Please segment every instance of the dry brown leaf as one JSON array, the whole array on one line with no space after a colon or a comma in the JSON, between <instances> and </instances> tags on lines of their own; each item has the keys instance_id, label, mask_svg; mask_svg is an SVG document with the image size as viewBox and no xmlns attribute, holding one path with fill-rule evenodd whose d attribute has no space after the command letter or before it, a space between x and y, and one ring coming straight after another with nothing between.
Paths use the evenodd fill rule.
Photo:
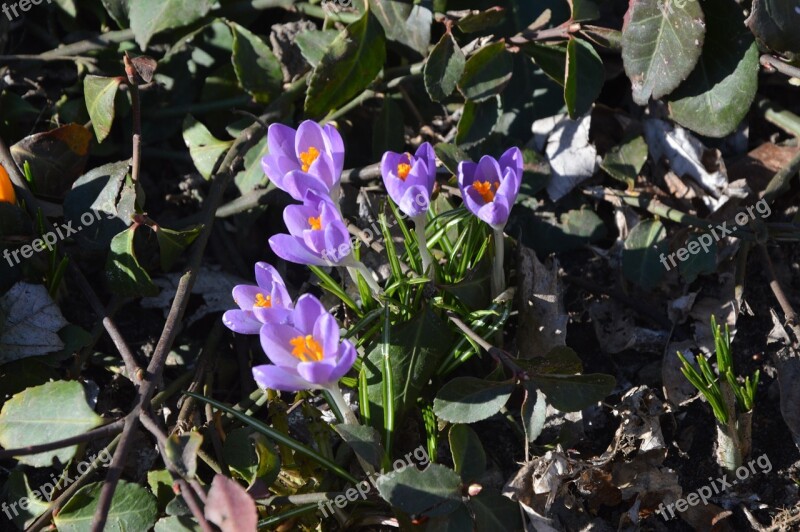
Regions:
<instances>
[{"instance_id":1,"label":"dry brown leaf","mask_svg":"<svg viewBox=\"0 0 800 532\"><path fill-rule=\"evenodd\" d=\"M528 248L520 247L517 270L518 274L519 320L520 324L517 337L519 357L526 359L545 355L554 347L566 345L566 330L568 319L563 302L563 285L559 276L559 264L556 258L549 259L546 266L539 262L534 251Z\"/></svg>"}]
</instances>

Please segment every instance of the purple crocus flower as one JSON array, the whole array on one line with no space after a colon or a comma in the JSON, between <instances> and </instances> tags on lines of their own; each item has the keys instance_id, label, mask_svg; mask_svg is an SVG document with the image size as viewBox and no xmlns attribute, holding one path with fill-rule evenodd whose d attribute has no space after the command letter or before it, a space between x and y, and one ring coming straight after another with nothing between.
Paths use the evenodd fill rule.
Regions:
<instances>
[{"instance_id":1,"label":"purple crocus flower","mask_svg":"<svg viewBox=\"0 0 800 532\"><path fill-rule=\"evenodd\" d=\"M384 154L381 163L381 171L386 189L389 195L403 213L413 218L428 211L431 196L436 177L435 153L430 143L424 142L417 150L414 156L409 153L402 154L388 151Z\"/></svg>"},{"instance_id":2,"label":"purple crocus flower","mask_svg":"<svg viewBox=\"0 0 800 532\"><path fill-rule=\"evenodd\" d=\"M284 210L284 220L290 234L278 234L269 239L270 248L280 257L291 262L308 265L350 265L352 248L350 236L338 210L332 200L313 191L308 191L302 205L289 205Z\"/></svg>"},{"instance_id":3,"label":"purple crocus flower","mask_svg":"<svg viewBox=\"0 0 800 532\"><path fill-rule=\"evenodd\" d=\"M290 194L295 200L302 201L307 191L312 190L324 194L336 194L344 163L344 146L342 138L336 128L329 124L323 127L311 120L306 120L300 124L297 130L282 124L270 124L267 137L269 154L262 158L262 168L269 179L279 188Z\"/></svg>"},{"instance_id":4,"label":"purple crocus flower","mask_svg":"<svg viewBox=\"0 0 800 532\"><path fill-rule=\"evenodd\" d=\"M521 185L523 166L522 154L519 148L513 147L508 150L500 157L499 161L489 156L483 156L477 164L470 161L462 161L458 166L458 180L463 199L467 209L479 218L496 229L500 229L505 226Z\"/></svg>"},{"instance_id":5,"label":"purple crocus flower","mask_svg":"<svg viewBox=\"0 0 800 532\"><path fill-rule=\"evenodd\" d=\"M237 285L233 290L233 297L240 309L227 311L223 316L223 322L229 329L241 334L259 334L262 325L269 322L282 323L289 318L293 305L283 280L280 275L274 267L264 262L258 262L255 266L255 275L257 286L247 285Z\"/></svg>"},{"instance_id":6,"label":"purple crocus flower","mask_svg":"<svg viewBox=\"0 0 800 532\"><path fill-rule=\"evenodd\" d=\"M356 349L349 340L340 340L339 325L334 317L326 311L318 299L312 295L306 294L298 299L290 318L290 324L267 323L262 327L260 335L263 349L273 364L257 366L253 368L253 375L259 387L285 391L293 391L330 388L336 385L337 381L351 369L357 356Z\"/></svg>"}]
</instances>

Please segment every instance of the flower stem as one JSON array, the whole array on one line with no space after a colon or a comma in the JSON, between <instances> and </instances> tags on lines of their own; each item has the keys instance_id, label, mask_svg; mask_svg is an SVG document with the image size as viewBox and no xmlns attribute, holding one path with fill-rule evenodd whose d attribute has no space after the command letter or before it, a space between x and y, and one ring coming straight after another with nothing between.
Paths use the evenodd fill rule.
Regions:
<instances>
[{"instance_id":1,"label":"flower stem","mask_svg":"<svg viewBox=\"0 0 800 532\"><path fill-rule=\"evenodd\" d=\"M356 271L361 273L374 295L378 297L383 295L383 290L374 278L373 279L372 273L361 261L353 261L355 262L347 266L349 271Z\"/></svg>"},{"instance_id":2,"label":"flower stem","mask_svg":"<svg viewBox=\"0 0 800 532\"><path fill-rule=\"evenodd\" d=\"M347 403L337 383L333 383L327 390L341 414L345 424L352 425L359 425L359 422Z\"/></svg>"},{"instance_id":3,"label":"flower stem","mask_svg":"<svg viewBox=\"0 0 800 532\"><path fill-rule=\"evenodd\" d=\"M420 255L422 261L423 273L427 274L432 281L434 279L435 273L433 266L433 259L428 247L425 231L426 227L426 214L424 213L417 216L413 217Z\"/></svg>"},{"instance_id":4,"label":"flower stem","mask_svg":"<svg viewBox=\"0 0 800 532\"><path fill-rule=\"evenodd\" d=\"M504 259L504 241L503 228L494 228L493 230L495 253L495 258L493 266L493 271L491 283L492 298L496 297L505 290Z\"/></svg>"}]
</instances>

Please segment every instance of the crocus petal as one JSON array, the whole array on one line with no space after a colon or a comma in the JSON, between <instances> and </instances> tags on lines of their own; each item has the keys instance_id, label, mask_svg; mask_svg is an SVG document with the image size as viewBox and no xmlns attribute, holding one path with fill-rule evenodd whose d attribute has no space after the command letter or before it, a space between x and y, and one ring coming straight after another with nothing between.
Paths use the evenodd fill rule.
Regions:
<instances>
[{"instance_id":1,"label":"crocus petal","mask_svg":"<svg viewBox=\"0 0 800 532\"><path fill-rule=\"evenodd\" d=\"M319 387L324 387L330 384L336 380L333 376L337 366L334 359L318 362L302 362L298 364L296 369L301 378Z\"/></svg>"},{"instance_id":2,"label":"crocus petal","mask_svg":"<svg viewBox=\"0 0 800 532\"><path fill-rule=\"evenodd\" d=\"M299 159L300 154L308 151L312 147L322 152L326 146L323 129L319 124L311 120L305 120L299 126L294 141L294 150Z\"/></svg>"},{"instance_id":3,"label":"crocus petal","mask_svg":"<svg viewBox=\"0 0 800 532\"><path fill-rule=\"evenodd\" d=\"M258 294L266 295L265 290L259 287L250 285L238 285L233 288L232 295L234 300L239 307L243 310L252 310L257 298Z\"/></svg>"},{"instance_id":4,"label":"crocus petal","mask_svg":"<svg viewBox=\"0 0 800 532\"><path fill-rule=\"evenodd\" d=\"M500 186L496 192L496 196L504 196L512 206L515 201L520 187L520 182L519 175L512 168L507 168L504 175Z\"/></svg>"},{"instance_id":5,"label":"crocus petal","mask_svg":"<svg viewBox=\"0 0 800 532\"><path fill-rule=\"evenodd\" d=\"M351 255L352 249L351 238L349 233L342 222L334 222L324 227L325 247L324 249L327 256L334 256L338 265Z\"/></svg>"},{"instance_id":6,"label":"crocus petal","mask_svg":"<svg viewBox=\"0 0 800 532\"><path fill-rule=\"evenodd\" d=\"M486 204L476 213L479 218L488 224L496 228L499 228L505 225L509 216L509 209L507 204L499 198L495 198L498 200Z\"/></svg>"},{"instance_id":7,"label":"crocus petal","mask_svg":"<svg viewBox=\"0 0 800 532\"><path fill-rule=\"evenodd\" d=\"M480 181L499 182L501 179L502 173L498 162L493 158L489 156L482 156L478 163L475 174L475 180Z\"/></svg>"},{"instance_id":8,"label":"crocus petal","mask_svg":"<svg viewBox=\"0 0 800 532\"><path fill-rule=\"evenodd\" d=\"M284 260L299 264L320 266L325 265L329 262L306 247L302 240L286 234L273 235L269 240L269 244L274 253Z\"/></svg>"},{"instance_id":9,"label":"crocus petal","mask_svg":"<svg viewBox=\"0 0 800 532\"><path fill-rule=\"evenodd\" d=\"M432 186L428 173L427 163L422 159L414 159L411 169L404 183L407 186L413 186L417 185L427 188Z\"/></svg>"},{"instance_id":10,"label":"crocus petal","mask_svg":"<svg viewBox=\"0 0 800 532\"><path fill-rule=\"evenodd\" d=\"M473 184L477 167L477 164L471 161L461 161L457 166L458 181L459 185L463 192L464 189Z\"/></svg>"},{"instance_id":11,"label":"crocus petal","mask_svg":"<svg viewBox=\"0 0 800 532\"><path fill-rule=\"evenodd\" d=\"M303 241L312 252L321 256L323 252L327 252L324 230L320 229L320 230L304 230L302 236Z\"/></svg>"},{"instance_id":12,"label":"crocus petal","mask_svg":"<svg viewBox=\"0 0 800 532\"><path fill-rule=\"evenodd\" d=\"M327 194L330 190L329 184L318 175L297 170L293 170L284 176L281 189L288 193L294 199L300 201L306 196L307 192L312 191L322 194Z\"/></svg>"},{"instance_id":13,"label":"crocus petal","mask_svg":"<svg viewBox=\"0 0 800 532\"><path fill-rule=\"evenodd\" d=\"M317 176L325 184L327 191L331 190L338 181L341 173L335 175L334 163L330 154L323 151L312 164L309 168L309 173Z\"/></svg>"},{"instance_id":14,"label":"crocus petal","mask_svg":"<svg viewBox=\"0 0 800 532\"><path fill-rule=\"evenodd\" d=\"M477 217L480 210L485 204L483 198L474 187L471 185L462 190L462 198L467 209Z\"/></svg>"},{"instance_id":15,"label":"crocus petal","mask_svg":"<svg viewBox=\"0 0 800 532\"><path fill-rule=\"evenodd\" d=\"M433 176L435 181L436 167L435 151L430 143L425 142L420 145L415 153L415 158L424 160L426 163L428 173Z\"/></svg>"},{"instance_id":16,"label":"crocus petal","mask_svg":"<svg viewBox=\"0 0 800 532\"><path fill-rule=\"evenodd\" d=\"M291 127L278 123L274 123L269 126L267 137L269 154L276 157L281 156L296 160L296 156L294 148L297 131Z\"/></svg>"},{"instance_id":17,"label":"crocus petal","mask_svg":"<svg viewBox=\"0 0 800 532\"><path fill-rule=\"evenodd\" d=\"M327 226L334 223L342 223L343 221L341 215L335 205L327 198L326 199L317 203L319 214L323 227Z\"/></svg>"},{"instance_id":18,"label":"crocus petal","mask_svg":"<svg viewBox=\"0 0 800 532\"><path fill-rule=\"evenodd\" d=\"M333 316L326 312L319 317L313 327L313 337L321 341L325 358L334 358L337 354L339 346L340 335L338 323Z\"/></svg>"},{"instance_id":19,"label":"crocus petal","mask_svg":"<svg viewBox=\"0 0 800 532\"><path fill-rule=\"evenodd\" d=\"M304 334L313 334L315 325L319 318L328 313L325 308L319 300L311 294L304 294L297 300L293 314L293 322L295 327Z\"/></svg>"},{"instance_id":20,"label":"crocus petal","mask_svg":"<svg viewBox=\"0 0 800 532\"><path fill-rule=\"evenodd\" d=\"M275 185L279 189L291 194L289 190L289 185L286 181L286 177L287 173L296 169L296 167L290 165L290 167L286 172L281 168L277 159L272 158L271 156L265 156L262 160L262 168L267 176ZM286 161L289 159L281 158L280 161Z\"/></svg>"},{"instance_id":21,"label":"crocus petal","mask_svg":"<svg viewBox=\"0 0 800 532\"><path fill-rule=\"evenodd\" d=\"M280 366L294 367L301 361L292 354L292 347L290 341L299 336L306 336L303 332L291 325L275 323L264 323L260 330L260 340L262 348L269 359L273 363Z\"/></svg>"},{"instance_id":22,"label":"crocus petal","mask_svg":"<svg viewBox=\"0 0 800 532\"><path fill-rule=\"evenodd\" d=\"M284 222L290 234L297 237L302 235L304 231L310 228L309 218L319 216L319 212L317 208L305 202L303 205L289 205L284 208L283 215Z\"/></svg>"},{"instance_id":23,"label":"crocus petal","mask_svg":"<svg viewBox=\"0 0 800 532\"><path fill-rule=\"evenodd\" d=\"M271 265L262 261L256 263L254 268L256 281L259 287L270 290L273 284L277 283L283 285L284 283L278 271Z\"/></svg>"},{"instance_id":24,"label":"crocus petal","mask_svg":"<svg viewBox=\"0 0 800 532\"><path fill-rule=\"evenodd\" d=\"M524 162L521 150L517 147L512 147L502 154L499 160L499 164L502 169L511 168L518 176L522 176Z\"/></svg>"},{"instance_id":25,"label":"crocus petal","mask_svg":"<svg viewBox=\"0 0 800 532\"><path fill-rule=\"evenodd\" d=\"M285 324L290 324L290 320L292 313L291 308L279 307L273 307L270 308L256 307L252 311L258 321L262 324L270 323Z\"/></svg>"},{"instance_id":26,"label":"crocus petal","mask_svg":"<svg viewBox=\"0 0 800 532\"><path fill-rule=\"evenodd\" d=\"M294 392L315 387L310 383L302 378L293 370L272 365L261 365L253 368L252 372L255 380L259 387L263 389L270 389L282 391Z\"/></svg>"},{"instance_id":27,"label":"crocus petal","mask_svg":"<svg viewBox=\"0 0 800 532\"><path fill-rule=\"evenodd\" d=\"M283 191L284 181L284 176L289 172L300 168L299 167L296 162L283 156L278 156L266 155L261 160L262 169L267 177L279 188Z\"/></svg>"},{"instance_id":28,"label":"crocus petal","mask_svg":"<svg viewBox=\"0 0 800 532\"><path fill-rule=\"evenodd\" d=\"M241 310L228 310L223 315L223 322L225 326L236 333L250 335L255 334L259 334L262 324L255 316L253 312Z\"/></svg>"},{"instance_id":29,"label":"crocus petal","mask_svg":"<svg viewBox=\"0 0 800 532\"><path fill-rule=\"evenodd\" d=\"M403 196L398 203L398 206L401 211L412 218L427 212L430 202L430 193L427 188L418 185L409 187L405 192Z\"/></svg>"},{"instance_id":30,"label":"crocus petal","mask_svg":"<svg viewBox=\"0 0 800 532\"><path fill-rule=\"evenodd\" d=\"M343 340L339 347L339 354L337 360L336 367L332 373L331 378L337 381L347 373L353 366L357 356L357 352L352 343L348 340Z\"/></svg>"},{"instance_id":31,"label":"crocus petal","mask_svg":"<svg viewBox=\"0 0 800 532\"><path fill-rule=\"evenodd\" d=\"M381 172L385 182L391 174L396 178L396 173L397 167L404 155L389 151L386 151L381 160Z\"/></svg>"},{"instance_id":32,"label":"crocus petal","mask_svg":"<svg viewBox=\"0 0 800 532\"><path fill-rule=\"evenodd\" d=\"M343 170L345 153L344 145L342 137L338 130L331 124L327 124L323 129L327 140L326 145L331 155L333 163L333 168L337 182Z\"/></svg>"}]
</instances>

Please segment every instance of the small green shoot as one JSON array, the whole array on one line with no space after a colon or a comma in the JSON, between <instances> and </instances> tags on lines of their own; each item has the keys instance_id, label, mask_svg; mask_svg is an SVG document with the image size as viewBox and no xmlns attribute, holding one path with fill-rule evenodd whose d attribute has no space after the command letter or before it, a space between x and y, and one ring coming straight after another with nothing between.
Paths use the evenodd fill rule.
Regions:
<instances>
[{"instance_id":1,"label":"small green shoot","mask_svg":"<svg viewBox=\"0 0 800 532\"><path fill-rule=\"evenodd\" d=\"M714 336L717 367L718 373L730 387L736 397L736 409L740 412L748 412L753 409L756 389L760 375L759 370L751 377L745 377L743 383L739 383L733 372L733 363L729 328L726 323L724 334L717 324L714 316L711 316L711 325ZM713 372L707 359L701 355L697 356L699 371L686 359L682 353L676 352L683 365L681 370L684 375L704 396L711 406L718 421L723 424L727 423L731 414L735 416L735 412L730 412L719 384L719 379Z\"/></svg>"}]
</instances>

